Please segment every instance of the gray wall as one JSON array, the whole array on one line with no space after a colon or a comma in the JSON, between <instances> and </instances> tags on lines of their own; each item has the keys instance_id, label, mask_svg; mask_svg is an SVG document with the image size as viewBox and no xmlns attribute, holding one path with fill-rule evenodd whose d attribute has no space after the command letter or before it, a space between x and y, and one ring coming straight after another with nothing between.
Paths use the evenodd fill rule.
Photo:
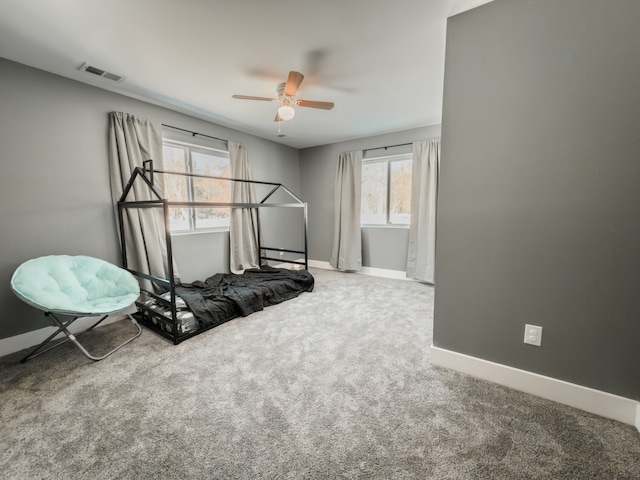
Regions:
<instances>
[{"instance_id":1,"label":"gray wall","mask_svg":"<svg viewBox=\"0 0 640 480\"><path fill-rule=\"evenodd\" d=\"M0 338L5 338L49 325L41 313L19 301L10 291L9 280L16 267L25 260L46 254L86 254L119 264L119 256L114 217L109 188L107 135L108 129L108 111L123 111L154 120L241 143L247 147L256 179L281 182L300 195L300 170L297 150L165 109L11 62L0 58L0 160L3 172L0 176L0 244L2 251L0 258L0 303L3 313L0 317ZM228 244L228 234L182 236L176 239L176 257L185 279L194 279L228 269L228 255L223 247ZM284 238L302 238L300 220L273 220L270 226Z\"/></svg>"},{"instance_id":2,"label":"gray wall","mask_svg":"<svg viewBox=\"0 0 640 480\"><path fill-rule=\"evenodd\" d=\"M423 140L440 136L440 126L438 125L352 140L328 145L300 150L301 187L305 201L309 203L309 259L328 262L330 260L333 240L334 202L334 185L336 168L339 154L343 152L387 146ZM363 266L402 271L406 270L406 263L408 240L408 229L396 228L364 228L362 233L363 249Z\"/></svg>"},{"instance_id":3,"label":"gray wall","mask_svg":"<svg viewBox=\"0 0 640 480\"><path fill-rule=\"evenodd\" d=\"M640 3L636 0L508 0L499 0L448 20L442 136L442 157L437 238L434 345L462 353L640 400L640 108ZM523 344L524 323L543 325L542 348Z\"/></svg>"}]
</instances>

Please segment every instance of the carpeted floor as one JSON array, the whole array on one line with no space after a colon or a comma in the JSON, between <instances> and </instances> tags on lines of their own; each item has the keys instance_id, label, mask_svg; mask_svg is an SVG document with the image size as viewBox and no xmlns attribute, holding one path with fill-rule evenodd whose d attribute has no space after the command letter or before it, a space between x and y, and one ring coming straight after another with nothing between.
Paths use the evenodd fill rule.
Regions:
<instances>
[{"instance_id":1,"label":"carpeted floor","mask_svg":"<svg viewBox=\"0 0 640 480\"><path fill-rule=\"evenodd\" d=\"M0 476L4 479L332 479L640 479L640 434L632 427L430 365L433 289L423 284L312 269L316 282L315 291L245 318L240 318L175 346L145 328L141 337L104 361L92 364L69 344L21 365L18 354L0 358ZM91 348L106 351L134 328L127 322L118 322L83 337Z\"/></svg>"}]
</instances>

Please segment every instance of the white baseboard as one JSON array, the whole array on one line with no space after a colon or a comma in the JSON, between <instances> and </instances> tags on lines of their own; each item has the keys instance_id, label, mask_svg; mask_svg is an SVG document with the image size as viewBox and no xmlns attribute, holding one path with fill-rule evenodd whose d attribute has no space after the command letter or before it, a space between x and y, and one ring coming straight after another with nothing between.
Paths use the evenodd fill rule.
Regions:
<instances>
[{"instance_id":1,"label":"white baseboard","mask_svg":"<svg viewBox=\"0 0 640 480\"><path fill-rule=\"evenodd\" d=\"M51 326L17 335L8 338L0 339L0 357L8 355L38 345L43 341L58 328ZM85 317L79 319L73 323L69 329L73 333L77 333L89 327L98 320L96 317ZM114 314L102 322L97 328L116 322L125 318L125 314ZM62 333L55 337L56 339L65 336Z\"/></svg>"},{"instance_id":2,"label":"white baseboard","mask_svg":"<svg viewBox=\"0 0 640 480\"><path fill-rule=\"evenodd\" d=\"M406 272L393 270L384 269L369 267L361 267L363 268L359 271L353 273L375 276L379 277L399 279L406 280L413 280L406 276ZM312 267L329 270L338 270L331 266L329 262L313 260L308 260L308 265Z\"/></svg>"},{"instance_id":3,"label":"white baseboard","mask_svg":"<svg viewBox=\"0 0 640 480\"><path fill-rule=\"evenodd\" d=\"M573 407L634 426L640 431L640 403L634 400L575 384L496 363L437 347L431 345L431 364L452 369L486 380Z\"/></svg>"}]
</instances>

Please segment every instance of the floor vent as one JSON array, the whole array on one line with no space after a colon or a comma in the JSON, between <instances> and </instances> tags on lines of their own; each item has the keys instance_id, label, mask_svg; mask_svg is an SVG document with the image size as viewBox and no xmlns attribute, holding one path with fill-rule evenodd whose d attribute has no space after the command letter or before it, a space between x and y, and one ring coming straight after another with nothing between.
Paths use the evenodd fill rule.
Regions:
<instances>
[{"instance_id":1,"label":"floor vent","mask_svg":"<svg viewBox=\"0 0 640 480\"><path fill-rule=\"evenodd\" d=\"M84 64L80 68L80 70L102 77L112 81L118 82L122 82L125 78L125 77L111 73L86 63L82 63Z\"/></svg>"}]
</instances>

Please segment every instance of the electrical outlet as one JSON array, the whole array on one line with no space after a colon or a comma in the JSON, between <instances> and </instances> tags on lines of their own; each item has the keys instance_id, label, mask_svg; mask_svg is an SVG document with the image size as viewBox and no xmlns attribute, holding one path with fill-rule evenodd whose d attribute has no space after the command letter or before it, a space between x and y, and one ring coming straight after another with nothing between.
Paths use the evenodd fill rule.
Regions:
<instances>
[{"instance_id":1,"label":"electrical outlet","mask_svg":"<svg viewBox=\"0 0 640 480\"><path fill-rule=\"evenodd\" d=\"M542 334L542 327L540 326L526 324L525 327L524 339L524 343L529 344L536 346L541 346Z\"/></svg>"}]
</instances>

